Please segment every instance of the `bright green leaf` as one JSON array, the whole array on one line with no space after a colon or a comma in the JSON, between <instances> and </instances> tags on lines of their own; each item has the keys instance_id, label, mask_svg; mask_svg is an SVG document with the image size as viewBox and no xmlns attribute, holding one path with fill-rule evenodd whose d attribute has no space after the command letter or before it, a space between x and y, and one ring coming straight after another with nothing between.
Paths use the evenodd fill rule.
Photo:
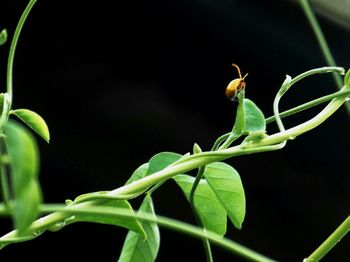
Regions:
<instances>
[{"instance_id":1,"label":"bright green leaf","mask_svg":"<svg viewBox=\"0 0 350 262\"><path fill-rule=\"evenodd\" d=\"M231 133L233 136L238 137L243 134L246 128L246 120L245 103L241 101L244 101L244 97L243 99L239 99L239 103L237 108L236 115L235 123L233 129Z\"/></svg>"},{"instance_id":2,"label":"bright green leaf","mask_svg":"<svg viewBox=\"0 0 350 262\"><path fill-rule=\"evenodd\" d=\"M244 99L245 108L246 120L245 132L249 134L250 133L258 131L265 131L266 127L265 117L264 116L262 112L256 105L254 102L248 99Z\"/></svg>"},{"instance_id":3,"label":"bright green leaf","mask_svg":"<svg viewBox=\"0 0 350 262\"><path fill-rule=\"evenodd\" d=\"M39 156L37 146L33 137L23 126L13 121L8 121L5 130L6 140L9 157L13 187L14 201L14 217L15 225L20 231L24 229L37 217L39 210L39 205L41 201L41 194L39 184L37 180L39 165Z\"/></svg>"},{"instance_id":4,"label":"bright green leaf","mask_svg":"<svg viewBox=\"0 0 350 262\"><path fill-rule=\"evenodd\" d=\"M38 114L30 110L26 109L15 109L17 110L12 110L10 113L15 115L26 124L39 135L47 142L49 143L50 137L49 130L47 125L43 118Z\"/></svg>"},{"instance_id":5,"label":"bright green leaf","mask_svg":"<svg viewBox=\"0 0 350 262\"><path fill-rule=\"evenodd\" d=\"M350 69L349 69L346 74L344 78L344 83L349 89L350 87Z\"/></svg>"},{"instance_id":6,"label":"bright green leaf","mask_svg":"<svg viewBox=\"0 0 350 262\"><path fill-rule=\"evenodd\" d=\"M152 262L156 259L158 252L160 243L160 239L159 230L157 224L153 222L144 221L142 224L147 236L147 239L144 239L141 235L136 233L132 231L129 231L126 238L118 262ZM145 214L143 213L151 214L156 217L154 209L152 200L150 195L146 195L146 196L137 214Z\"/></svg>"},{"instance_id":7,"label":"bright green leaf","mask_svg":"<svg viewBox=\"0 0 350 262\"><path fill-rule=\"evenodd\" d=\"M201 180L196 189L194 199L195 207L204 227L208 230L216 233L222 236L226 233L227 218L227 214L224 208L218 199L216 195L209 185L205 179L201 179ZM177 175L173 178L180 187L184 193L188 201L190 201L190 194L195 178L187 175Z\"/></svg>"},{"instance_id":8,"label":"bright green leaf","mask_svg":"<svg viewBox=\"0 0 350 262\"><path fill-rule=\"evenodd\" d=\"M149 175L159 171L165 168L178 160L183 156L181 155L176 153L170 152L162 152L155 155L150 159L149 163L149 167L146 175Z\"/></svg>"},{"instance_id":9,"label":"bright green leaf","mask_svg":"<svg viewBox=\"0 0 350 262\"><path fill-rule=\"evenodd\" d=\"M4 29L0 32L0 46L6 43L8 36L7 31L8 30Z\"/></svg>"},{"instance_id":10,"label":"bright green leaf","mask_svg":"<svg viewBox=\"0 0 350 262\"><path fill-rule=\"evenodd\" d=\"M135 170L129 179L126 183L126 185L131 183L144 177L146 174L149 167L149 165L148 163L144 163Z\"/></svg>"},{"instance_id":11,"label":"bright green leaf","mask_svg":"<svg viewBox=\"0 0 350 262\"><path fill-rule=\"evenodd\" d=\"M91 222L96 223L113 225L123 227L136 232L140 234L145 238L145 232L139 221L135 218L130 218L126 219L125 217L118 217L117 212L114 216L99 214L83 214L75 215L74 219L69 220L69 223L80 222ZM96 204L100 206L109 207L122 208L129 212L133 215L134 211L128 201L124 200L96 200Z\"/></svg>"},{"instance_id":12,"label":"bright green leaf","mask_svg":"<svg viewBox=\"0 0 350 262\"><path fill-rule=\"evenodd\" d=\"M207 165L204 175L208 182L208 183L225 209L231 221L236 228L240 229L244 220L246 208L246 204L244 191L242 183L240 177L238 173L234 168L227 164L222 162L215 162Z\"/></svg>"}]
</instances>

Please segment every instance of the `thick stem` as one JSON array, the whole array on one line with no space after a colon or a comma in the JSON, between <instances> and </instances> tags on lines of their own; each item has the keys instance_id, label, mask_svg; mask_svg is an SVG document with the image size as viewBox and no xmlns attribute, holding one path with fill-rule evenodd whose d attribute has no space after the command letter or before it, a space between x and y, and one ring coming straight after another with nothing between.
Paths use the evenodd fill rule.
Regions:
<instances>
[{"instance_id":1,"label":"thick stem","mask_svg":"<svg viewBox=\"0 0 350 262\"><path fill-rule=\"evenodd\" d=\"M321 260L344 236L350 231L350 216L345 219L345 220L316 250L311 254L308 258L304 259L304 262L313 262Z\"/></svg>"}]
</instances>

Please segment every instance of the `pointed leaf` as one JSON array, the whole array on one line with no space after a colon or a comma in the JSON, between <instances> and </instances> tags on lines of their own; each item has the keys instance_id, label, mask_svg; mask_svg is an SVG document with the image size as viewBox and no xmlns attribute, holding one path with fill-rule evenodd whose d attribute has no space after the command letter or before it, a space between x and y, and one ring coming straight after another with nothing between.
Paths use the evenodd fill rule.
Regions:
<instances>
[{"instance_id":1,"label":"pointed leaf","mask_svg":"<svg viewBox=\"0 0 350 262\"><path fill-rule=\"evenodd\" d=\"M170 152L162 152L155 155L150 159L149 163L149 167L146 175L149 175L159 171L165 168L178 160L183 156L181 155L176 153Z\"/></svg>"},{"instance_id":2,"label":"pointed leaf","mask_svg":"<svg viewBox=\"0 0 350 262\"><path fill-rule=\"evenodd\" d=\"M148 238L144 240L143 236L132 231L129 231L126 238L118 262L152 262L156 259L158 252L160 243L160 239L159 230L157 224L153 222L144 221L142 224ZM146 213L151 214L156 217L154 209L152 200L150 195L146 195L146 196L138 212L140 214Z\"/></svg>"},{"instance_id":3,"label":"pointed leaf","mask_svg":"<svg viewBox=\"0 0 350 262\"><path fill-rule=\"evenodd\" d=\"M196 190L194 198L195 207L205 229L216 233L222 236L226 233L227 218L227 214L224 208L218 199L216 195L209 185L205 179L201 179ZM184 193L188 201L190 201L190 194L195 178L187 175L177 175L173 178L180 187Z\"/></svg>"},{"instance_id":4,"label":"pointed leaf","mask_svg":"<svg viewBox=\"0 0 350 262\"><path fill-rule=\"evenodd\" d=\"M246 120L245 133L250 133L258 131L265 131L266 127L265 117L264 116L262 112L256 105L254 102L248 99L244 99L245 108Z\"/></svg>"},{"instance_id":5,"label":"pointed leaf","mask_svg":"<svg viewBox=\"0 0 350 262\"><path fill-rule=\"evenodd\" d=\"M132 175L126 183L126 185L131 183L144 177L146 174L149 167L149 165L148 163L144 163L135 170Z\"/></svg>"},{"instance_id":6,"label":"pointed leaf","mask_svg":"<svg viewBox=\"0 0 350 262\"><path fill-rule=\"evenodd\" d=\"M79 222L91 222L96 223L113 225L123 227L128 229L140 233L145 238L145 233L139 221L135 218L130 218L126 219L125 217L120 217L116 216L112 216L100 214L79 214L74 216L76 217L68 222L70 223ZM124 200L96 200L96 204L100 206L109 207L122 208L133 214L134 212L131 206L128 201Z\"/></svg>"},{"instance_id":7,"label":"pointed leaf","mask_svg":"<svg viewBox=\"0 0 350 262\"><path fill-rule=\"evenodd\" d=\"M10 113L15 115L26 124L39 135L47 142L49 143L50 137L49 130L44 120L40 115L33 111L26 109L15 109L17 110L12 110Z\"/></svg>"},{"instance_id":8,"label":"pointed leaf","mask_svg":"<svg viewBox=\"0 0 350 262\"><path fill-rule=\"evenodd\" d=\"M0 46L6 43L8 36L7 34L7 30L5 29L3 29L0 33Z\"/></svg>"},{"instance_id":9,"label":"pointed leaf","mask_svg":"<svg viewBox=\"0 0 350 262\"><path fill-rule=\"evenodd\" d=\"M14 121L9 120L6 126L5 131L10 166L13 186L14 202L14 210L13 214L16 228L20 231L24 230L33 220L37 218L39 211L39 205L41 201L41 193L39 184L37 179L39 166L39 156L37 146L33 137L27 129Z\"/></svg>"},{"instance_id":10,"label":"pointed leaf","mask_svg":"<svg viewBox=\"0 0 350 262\"><path fill-rule=\"evenodd\" d=\"M231 221L236 228L240 229L244 220L245 215L246 205L245 196L243 186L240 177L238 173L234 168L229 165L225 163L219 162L215 162L207 165L204 175L208 182L208 183L225 209Z\"/></svg>"}]
</instances>

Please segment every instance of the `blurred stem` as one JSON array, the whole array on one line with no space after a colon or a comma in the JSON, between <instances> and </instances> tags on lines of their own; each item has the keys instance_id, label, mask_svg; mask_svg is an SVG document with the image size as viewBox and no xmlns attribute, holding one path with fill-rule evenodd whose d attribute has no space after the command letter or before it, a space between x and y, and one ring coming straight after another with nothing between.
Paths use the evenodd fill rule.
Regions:
<instances>
[{"instance_id":1,"label":"blurred stem","mask_svg":"<svg viewBox=\"0 0 350 262\"><path fill-rule=\"evenodd\" d=\"M350 216L348 216L338 228L320 245L308 258L304 259L304 262L313 262L321 260L344 236L350 231Z\"/></svg>"},{"instance_id":2,"label":"blurred stem","mask_svg":"<svg viewBox=\"0 0 350 262\"><path fill-rule=\"evenodd\" d=\"M300 0L300 4L310 24L317 39L319 45L328 65L331 66L336 66L336 63L334 58L331 52L324 35L318 22L317 19L308 2L308 0ZM334 73L333 74L334 80L339 90L343 85L342 80L340 76L338 74ZM349 114L350 112L350 107L347 103L347 107Z\"/></svg>"}]
</instances>

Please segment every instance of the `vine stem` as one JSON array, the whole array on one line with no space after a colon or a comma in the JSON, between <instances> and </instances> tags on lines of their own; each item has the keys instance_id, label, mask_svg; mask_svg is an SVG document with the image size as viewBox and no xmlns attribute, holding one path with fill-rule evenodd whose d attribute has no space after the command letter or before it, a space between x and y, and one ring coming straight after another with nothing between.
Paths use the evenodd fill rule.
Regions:
<instances>
[{"instance_id":1,"label":"vine stem","mask_svg":"<svg viewBox=\"0 0 350 262\"><path fill-rule=\"evenodd\" d=\"M231 157L281 149L284 145L284 141L294 138L313 129L321 124L343 105L347 99L342 92L339 97L335 97L324 109L315 116L309 120L292 128L287 129L265 137L257 141L255 140L225 149L221 149L216 151L202 152L191 155L186 155L171 165L157 172L126 185L113 190L107 194L111 197L115 196L120 199L121 196L134 196L142 194L150 187L158 183L166 180L177 174L183 173L214 162L224 160ZM79 212L79 210L84 210L87 212L99 204L98 199L93 201L85 202L71 205L52 213L37 220L32 223L29 229L33 232L43 232L55 224L63 221L69 217L72 211ZM25 241L36 237L39 234L30 234L27 236L19 236L16 230L14 230L0 238L0 242L3 246L12 243ZM212 241L209 232L204 232L201 228L199 233L204 239L207 238ZM342 89L342 91L350 89L350 86L345 85ZM346 78L350 75L349 71ZM328 68L323 70L330 70Z\"/></svg>"},{"instance_id":2,"label":"vine stem","mask_svg":"<svg viewBox=\"0 0 350 262\"><path fill-rule=\"evenodd\" d=\"M348 216L338 228L320 245L309 257L303 260L303 262L313 262L321 260L344 236L350 231L350 216Z\"/></svg>"},{"instance_id":3,"label":"vine stem","mask_svg":"<svg viewBox=\"0 0 350 262\"><path fill-rule=\"evenodd\" d=\"M13 67L15 52L19 37L24 24L32 8L36 2L38 0L30 0L30 1L26 7L20 18L16 28L11 42L7 66L7 92L9 96L10 100L10 107L8 108L11 108L13 95Z\"/></svg>"},{"instance_id":4,"label":"vine stem","mask_svg":"<svg viewBox=\"0 0 350 262\"><path fill-rule=\"evenodd\" d=\"M100 207L93 206L81 208L83 207L72 206L63 208L55 205L52 209L46 206L46 210L49 209L59 211L54 214L64 214L65 216L69 216L82 214L97 215L105 215L110 217L114 217L135 218L140 220L154 222L164 227L201 239L209 239L213 243L223 248L250 261L271 262L275 261L248 248L233 241L211 232L204 232L202 228L197 227L187 223L157 215L155 218L153 214L140 213L136 212L131 212L122 208ZM38 220L32 224L30 229L34 232L40 228L40 221ZM0 244L1 246L2 239L0 239Z\"/></svg>"},{"instance_id":5,"label":"vine stem","mask_svg":"<svg viewBox=\"0 0 350 262\"><path fill-rule=\"evenodd\" d=\"M266 137L256 142L251 142L246 144L235 146L222 150L199 153L182 158L170 166L153 174L136 181L132 183L113 190L109 194L113 196L136 194L140 194L151 186L161 181L163 181L177 174L189 171L216 161L220 161L234 156L277 150L283 147L280 143L286 140L293 138L306 132L316 127L321 124L337 110L347 99L343 97L334 98L321 112L307 122L286 130ZM33 222L32 226L33 226L38 230L44 230L57 223L66 219L68 215L63 212L55 212L39 219ZM0 241L4 243L12 241L10 239L18 237L15 230L0 238ZM84 208L89 207L94 204L94 201L90 201L74 205L75 209ZM346 85L343 89L347 89Z\"/></svg>"}]
</instances>

